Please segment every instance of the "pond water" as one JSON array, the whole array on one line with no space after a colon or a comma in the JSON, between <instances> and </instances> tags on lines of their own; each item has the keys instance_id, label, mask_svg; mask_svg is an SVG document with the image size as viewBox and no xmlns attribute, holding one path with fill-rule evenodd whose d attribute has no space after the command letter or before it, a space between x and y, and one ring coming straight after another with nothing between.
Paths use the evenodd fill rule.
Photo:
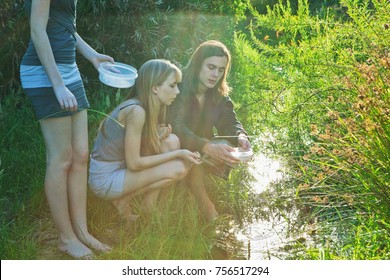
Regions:
<instances>
[{"instance_id":1,"label":"pond water","mask_svg":"<svg viewBox=\"0 0 390 280\"><path fill-rule=\"evenodd\" d=\"M237 239L243 243L243 253L246 259L254 260L275 259L279 259L282 253L278 249L289 241L288 222L284 219L280 219L280 215L277 213L273 213L266 219L260 219L247 226L243 229L237 231L236 235ZM256 154L254 160L247 165L249 165L249 169L255 180L252 182L252 186L256 194L260 195L264 192L269 191L270 185L277 183L284 178L283 165L281 161L261 153L260 154ZM268 205L264 205L264 208L272 208Z\"/></svg>"},{"instance_id":2,"label":"pond water","mask_svg":"<svg viewBox=\"0 0 390 280\"><path fill-rule=\"evenodd\" d=\"M254 190L258 193L264 192L271 183L278 181L282 179L284 174L282 170L282 163L278 159L274 159L264 154L260 153L260 154L255 155L253 162L249 162L249 167L255 179L253 183Z\"/></svg>"}]
</instances>

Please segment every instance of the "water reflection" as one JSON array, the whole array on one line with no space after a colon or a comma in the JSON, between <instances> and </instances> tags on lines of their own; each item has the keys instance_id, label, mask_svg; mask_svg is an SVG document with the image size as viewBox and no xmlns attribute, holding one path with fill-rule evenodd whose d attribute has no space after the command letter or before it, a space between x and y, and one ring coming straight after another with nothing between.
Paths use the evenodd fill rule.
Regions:
<instances>
[{"instance_id":1,"label":"water reflection","mask_svg":"<svg viewBox=\"0 0 390 280\"><path fill-rule=\"evenodd\" d=\"M284 168L282 162L279 160L261 153L256 155L252 161L248 163L248 167L244 173L240 174L246 178L252 178L248 181L244 180L240 182L250 185L251 193L250 198L251 210L247 212L251 217L243 219L234 218L233 216L219 217L216 233L217 239L216 244L211 248L210 253L211 259L241 259L254 260L277 259L285 259L289 257L288 253L280 249L295 241L291 234L291 222L295 220L297 211L293 209L292 196L283 191L284 195L281 195L280 189L285 189L284 183L287 176L283 172ZM249 172L251 176L242 175L246 172ZM249 225L247 221L252 221Z\"/></svg>"},{"instance_id":2,"label":"water reflection","mask_svg":"<svg viewBox=\"0 0 390 280\"><path fill-rule=\"evenodd\" d=\"M276 258L275 252L284 244L288 241L288 226L286 220L282 218L276 213L272 213L266 216L268 217L257 221L236 232L236 238L240 241L244 243L243 250L246 255L246 259L256 260L259 259L272 259ZM269 191L270 186L283 179L282 163L277 159L272 158L264 154L257 154L254 159L253 162L249 163L249 170L255 179L252 185L255 192L260 195ZM270 211L271 205L263 205L262 211ZM268 203L272 203L270 200Z\"/></svg>"},{"instance_id":3,"label":"water reflection","mask_svg":"<svg viewBox=\"0 0 390 280\"><path fill-rule=\"evenodd\" d=\"M279 180L283 178L282 165L280 161L267 156L261 153L256 155L252 163L250 161L249 166L250 170L255 179L253 186L254 190L258 193L265 191L270 184Z\"/></svg>"}]
</instances>

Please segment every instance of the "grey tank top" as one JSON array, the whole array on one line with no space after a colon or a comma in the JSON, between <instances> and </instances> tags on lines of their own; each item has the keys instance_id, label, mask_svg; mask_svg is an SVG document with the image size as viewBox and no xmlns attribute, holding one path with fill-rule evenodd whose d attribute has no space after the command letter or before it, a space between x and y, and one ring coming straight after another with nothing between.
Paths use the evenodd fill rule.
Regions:
<instances>
[{"instance_id":1,"label":"grey tank top","mask_svg":"<svg viewBox=\"0 0 390 280\"><path fill-rule=\"evenodd\" d=\"M124 141L125 139L125 127L119 123L118 118L119 113L122 109L132 105L140 105L140 101L136 99L130 99L123 102L118 106L110 113L110 117L108 117L103 121L102 126L99 130L97 136L95 140L94 145L91 156L94 160L110 162L120 162L125 161Z\"/></svg>"},{"instance_id":2,"label":"grey tank top","mask_svg":"<svg viewBox=\"0 0 390 280\"><path fill-rule=\"evenodd\" d=\"M56 63L65 64L72 64L75 62L76 52L76 10L77 0L51 0L50 3L49 17L46 29ZM41 64L32 40L30 39L27 50L21 62L22 65L28 65L37 66ZM29 18L31 15L31 5L32 0L25 0L25 9Z\"/></svg>"}]
</instances>

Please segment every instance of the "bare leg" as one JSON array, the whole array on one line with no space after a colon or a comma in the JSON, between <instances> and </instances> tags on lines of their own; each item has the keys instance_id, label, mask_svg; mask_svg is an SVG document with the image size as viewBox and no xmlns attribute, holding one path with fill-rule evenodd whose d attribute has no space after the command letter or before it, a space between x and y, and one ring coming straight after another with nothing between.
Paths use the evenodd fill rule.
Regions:
<instances>
[{"instance_id":1,"label":"bare leg","mask_svg":"<svg viewBox=\"0 0 390 280\"><path fill-rule=\"evenodd\" d=\"M168 137L161 142L161 153L164 153L180 149L180 142L177 136L171 133ZM158 198L160 191L160 189L157 189L150 191L146 194L145 195L141 208L147 212L151 212Z\"/></svg>"},{"instance_id":2,"label":"bare leg","mask_svg":"<svg viewBox=\"0 0 390 280\"><path fill-rule=\"evenodd\" d=\"M158 196L160 189L168 186L175 182L184 178L192 166L192 163L188 163L178 159L175 159L150 168L138 171L125 170L125 179L123 192L112 198L113 205L117 208L120 214L123 215L123 218L133 220L135 215L131 214L130 203L130 198L140 195L145 195L145 198L141 207L147 210L152 208ZM174 135L167 140L168 147L163 148L163 152L166 152L170 149L177 149L179 146L178 138Z\"/></svg>"},{"instance_id":3,"label":"bare leg","mask_svg":"<svg viewBox=\"0 0 390 280\"><path fill-rule=\"evenodd\" d=\"M67 185L68 183L68 173L71 167L72 156L71 137L71 117L65 117L63 118L53 118L40 120L40 123L46 146L46 162L45 191L51 214L59 236L59 241L58 246L59 250L68 254L74 258L89 258L93 255L91 250L79 240L74 231L69 214Z\"/></svg>"},{"instance_id":4,"label":"bare leg","mask_svg":"<svg viewBox=\"0 0 390 280\"><path fill-rule=\"evenodd\" d=\"M215 219L218 215L218 213L214 205L208 195L205 184L205 172L202 166L194 166L191 170L188 177L188 182L192 191L200 203L200 207L202 211L205 215L207 221L211 221Z\"/></svg>"},{"instance_id":5,"label":"bare leg","mask_svg":"<svg viewBox=\"0 0 390 280\"><path fill-rule=\"evenodd\" d=\"M72 122L72 137L71 141L72 145L72 161L68 175L68 191L69 211L74 231L79 239L88 246L96 250L106 252L111 250L111 247L100 242L89 233L87 225L87 211L86 207L87 203L87 170L89 154L88 145L87 111L85 110L71 116Z\"/></svg>"},{"instance_id":6,"label":"bare leg","mask_svg":"<svg viewBox=\"0 0 390 280\"><path fill-rule=\"evenodd\" d=\"M147 194L146 194L143 200L141 208L146 212L151 213L156 204L160 191L160 189L159 189L148 192Z\"/></svg>"},{"instance_id":7,"label":"bare leg","mask_svg":"<svg viewBox=\"0 0 390 280\"><path fill-rule=\"evenodd\" d=\"M113 200L112 203L118 211L119 214L123 220L130 222L134 222L139 216L132 213L131 204L131 202L130 201L132 196L131 195L127 195L117 199Z\"/></svg>"},{"instance_id":8,"label":"bare leg","mask_svg":"<svg viewBox=\"0 0 390 280\"><path fill-rule=\"evenodd\" d=\"M131 211L131 198L140 195L145 195L144 199L140 208L148 211L152 209L159 193L160 189L168 186L178 179L175 178L184 177L187 171L182 161L174 160L149 169L135 172L126 169L125 184L123 191L123 193L112 199L112 202L124 220L132 221L138 217L137 215L133 215Z\"/></svg>"}]
</instances>

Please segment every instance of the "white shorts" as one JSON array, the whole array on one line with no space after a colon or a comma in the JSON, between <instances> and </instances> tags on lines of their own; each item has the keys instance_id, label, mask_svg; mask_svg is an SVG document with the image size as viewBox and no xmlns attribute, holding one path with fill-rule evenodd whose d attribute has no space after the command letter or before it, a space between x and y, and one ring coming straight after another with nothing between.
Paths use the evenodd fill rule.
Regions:
<instances>
[{"instance_id":1,"label":"white shorts","mask_svg":"<svg viewBox=\"0 0 390 280\"><path fill-rule=\"evenodd\" d=\"M89 175L89 184L90 188L94 193L97 196L102 199L111 200L119 198L123 196L123 192L125 180L126 168L125 162L108 162L98 161L91 158L90 162Z\"/></svg>"}]
</instances>

